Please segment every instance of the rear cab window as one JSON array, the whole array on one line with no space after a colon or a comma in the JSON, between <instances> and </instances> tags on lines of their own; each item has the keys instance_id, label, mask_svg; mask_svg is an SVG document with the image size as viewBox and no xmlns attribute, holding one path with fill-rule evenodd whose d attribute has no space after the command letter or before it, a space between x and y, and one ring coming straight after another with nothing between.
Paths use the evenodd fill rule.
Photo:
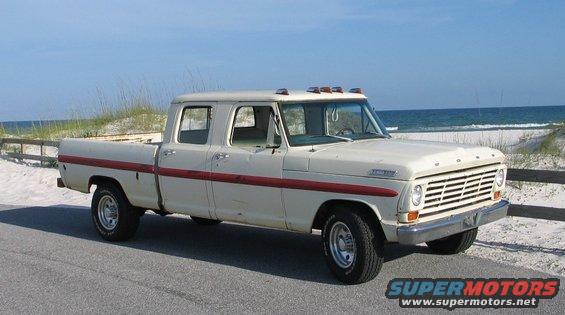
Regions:
<instances>
[{"instance_id":1,"label":"rear cab window","mask_svg":"<svg viewBox=\"0 0 565 315\"><path fill-rule=\"evenodd\" d=\"M194 144L201 144L199 145L207 144L209 135L211 119L211 107L207 106L195 106L193 107L187 107L183 109L177 140L179 143Z\"/></svg>"}]
</instances>

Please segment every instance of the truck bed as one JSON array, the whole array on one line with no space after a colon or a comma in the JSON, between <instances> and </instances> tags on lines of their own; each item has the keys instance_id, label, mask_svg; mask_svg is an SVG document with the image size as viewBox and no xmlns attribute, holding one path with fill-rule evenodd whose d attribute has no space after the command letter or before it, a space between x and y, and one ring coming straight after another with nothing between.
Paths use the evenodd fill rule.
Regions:
<instances>
[{"instance_id":1,"label":"truck bed","mask_svg":"<svg viewBox=\"0 0 565 315\"><path fill-rule=\"evenodd\" d=\"M90 191L92 180L96 177L108 177L118 181L132 205L148 209L158 209L158 189L156 183L155 172L156 158L160 144L156 143L149 144L110 142L106 141L71 139L66 139L61 142L58 155L60 173L66 187L86 193Z\"/></svg>"}]
</instances>

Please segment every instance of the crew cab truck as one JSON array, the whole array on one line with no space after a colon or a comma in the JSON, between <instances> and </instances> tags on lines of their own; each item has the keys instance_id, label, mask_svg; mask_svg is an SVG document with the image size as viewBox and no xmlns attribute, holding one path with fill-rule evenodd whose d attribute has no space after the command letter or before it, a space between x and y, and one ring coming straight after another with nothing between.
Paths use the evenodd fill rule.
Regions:
<instances>
[{"instance_id":1,"label":"crew cab truck","mask_svg":"<svg viewBox=\"0 0 565 315\"><path fill-rule=\"evenodd\" d=\"M281 90L196 93L178 96L172 101L162 143L148 144L132 144L70 139L61 141L59 154L60 186L86 193L95 185L91 214L96 230L107 241L125 241L133 236L145 211L150 210L163 215L175 213L188 215L198 224L213 225L228 221L306 233L321 229L322 249L331 272L342 282L352 284L369 281L379 273L383 260L384 243L416 244L425 242L432 251L443 254L452 254L464 251L474 243L478 227L506 216L508 202L500 197L505 184L504 154L492 148L433 142L392 139L359 88L345 92L340 88L323 87L299 91Z\"/></svg>"}]
</instances>

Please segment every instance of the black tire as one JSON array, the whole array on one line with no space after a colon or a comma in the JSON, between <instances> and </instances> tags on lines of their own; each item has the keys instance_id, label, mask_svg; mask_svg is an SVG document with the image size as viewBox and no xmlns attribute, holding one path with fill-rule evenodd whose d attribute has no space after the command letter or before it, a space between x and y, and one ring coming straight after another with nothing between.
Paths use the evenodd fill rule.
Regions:
<instances>
[{"instance_id":1,"label":"black tire","mask_svg":"<svg viewBox=\"0 0 565 315\"><path fill-rule=\"evenodd\" d=\"M95 228L102 238L108 241L124 241L133 237L139 225L140 215L139 210L130 204L122 190L115 185L111 183L99 185L94 194L91 209L91 215ZM113 228L109 228L105 227L100 218L98 208L104 197L108 197L115 201L117 208L117 222Z\"/></svg>"},{"instance_id":2,"label":"black tire","mask_svg":"<svg viewBox=\"0 0 565 315\"><path fill-rule=\"evenodd\" d=\"M322 243L323 251L328 267L338 280L347 284L360 284L371 280L377 276L381 269L384 259L383 248L385 238L378 225L379 223L368 216L354 211L342 206L337 206L331 213L326 220L322 230ZM349 231L354 240L355 253L350 266L340 266L336 259L332 254L332 250L330 246L331 230L339 222L343 223Z\"/></svg>"},{"instance_id":3,"label":"black tire","mask_svg":"<svg viewBox=\"0 0 565 315\"><path fill-rule=\"evenodd\" d=\"M199 225L209 226L212 225L216 225L222 222L221 220L217 220L190 216L193 221Z\"/></svg>"},{"instance_id":4,"label":"black tire","mask_svg":"<svg viewBox=\"0 0 565 315\"><path fill-rule=\"evenodd\" d=\"M468 249L474 242L476 238L478 232L478 228L474 228L442 239L426 242L427 246L435 253L447 255L460 253Z\"/></svg>"}]
</instances>

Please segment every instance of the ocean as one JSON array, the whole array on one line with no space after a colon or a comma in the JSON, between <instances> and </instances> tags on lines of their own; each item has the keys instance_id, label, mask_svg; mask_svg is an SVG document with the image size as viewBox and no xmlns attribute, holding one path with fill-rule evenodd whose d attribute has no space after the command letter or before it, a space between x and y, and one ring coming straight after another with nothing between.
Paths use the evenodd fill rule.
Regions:
<instances>
[{"instance_id":1,"label":"ocean","mask_svg":"<svg viewBox=\"0 0 565 315\"><path fill-rule=\"evenodd\" d=\"M435 109L415 110L381 110L377 110L378 115L385 124L390 132L416 132L423 131L427 132L450 131L486 130L509 129L534 129L549 128L555 126L562 126L565 122L565 105L559 106L500 107L490 108ZM18 129L23 130L39 125L63 121L13 121L0 123L7 132L14 131Z\"/></svg>"},{"instance_id":2,"label":"ocean","mask_svg":"<svg viewBox=\"0 0 565 315\"><path fill-rule=\"evenodd\" d=\"M555 126L562 126L565 122L565 105L559 106L539 106L517 107L475 108L449 109L405 110L391 110L381 111L377 109L377 113L390 132L413 132L424 131L428 132L451 131L487 130L508 129L534 129L549 128Z\"/></svg>"}]
</instances>

